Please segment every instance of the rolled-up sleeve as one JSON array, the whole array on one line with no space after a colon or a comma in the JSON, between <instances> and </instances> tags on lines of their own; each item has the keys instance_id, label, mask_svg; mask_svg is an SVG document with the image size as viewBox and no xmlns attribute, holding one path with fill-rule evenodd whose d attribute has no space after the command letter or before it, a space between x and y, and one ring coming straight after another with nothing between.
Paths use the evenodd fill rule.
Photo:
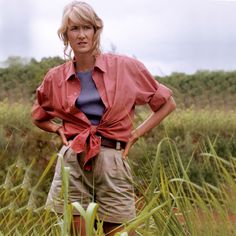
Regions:
<instances>
[{"instance_id":1,"label":"rolled-up sleeve","mask_svg":"<svg viewBox=\"0 0 236 236\"><path fill-rule=\"evenodd\" d=\"M45 82L45 79L44 81L41 85L36 91L36 99L33 105L31 112L31 116L33 120L41 121L48 120L55 118L50 114L49 114L51 110L50 107L50 101L48 97L45 92L45 91L49 91L51 89L48 87L48 83Z\"/></svg>"},{"instance_id":2,"label":"rolled-up sleeve","mask_svg":"<svg viewBox=\"0 0 236 236\"><path fill-rule=\"evenodd\" d=\"M172 95L172 91L168 88L162 84L158 83L158 87L156 91L153 95L149 102L149 104L151 108L153 111L157 111Z\"/></svg>"},{"instance_id":3,"label":"rolled-up sleeve","mask_svg":"<svg viewBox=\"0 0 236 236\"><path fill-rule=\"evenodd\" d=\"M140 71L139 69L139 74L136 78L136 104L138 105L149 104L149 105L154 112L158 110L172 95L172 91L167 87L155 80L154 78L146 68L141 64L140 66L139 64Z\"/></svg>"}]
</instances>

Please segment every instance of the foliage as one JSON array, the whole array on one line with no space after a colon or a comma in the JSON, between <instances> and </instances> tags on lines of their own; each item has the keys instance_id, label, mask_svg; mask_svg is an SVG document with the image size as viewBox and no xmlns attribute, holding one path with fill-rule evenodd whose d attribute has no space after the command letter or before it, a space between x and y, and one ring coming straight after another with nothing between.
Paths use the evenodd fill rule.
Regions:
<instances>
[{"instance_id":1,"label":"foliage","mask_svg":"<svg viewBox=\"0 0 236 236\"><path fill-rule=\"evenodd\" d=\"M199 71L192 75L188 75L183 73L174 73L169 76L161 77L156 77L157 80L172 89L179 108L191 108L192 106L200 108L230 109L236 105L236 71ZM15 57L10 57L5 63L5 68L0 68L0 101L5 99L7 97L9 101L32 101L35 95L35 91L41 82L46 72L52 67L62 64L65 61L59 57L54 57L44 58L39 62L34 59L27 60L23 58Z\"/></svg>"},{"instance_id":2,"label":"foliage","mask_svg":"<svg viewBox=\"0 0 236 236\"><path fill-rule=\"evenodd\" d=\"M130 159L135 160L137 166L142 165L151 168L149 165L149 160L152 160L155 155L156 146L164 136L171 138L175 142L183 163L185 167L189 163L189 158L192 157L192 163L188 171L189 178L194 182L199 184L203 180L208 181L212 184L216 184L214 173L214 165L208 165L202 153L205 152L210 152L209 144L211 142L217 154L221 157L226 160L231 156L236 156L236 114L234 111L206 110L186 109L188 110L177 110L172 114L158 127L154 129L143 138L138 141L129 156ZM168 159L172 154L167 144L163 144L162 151L162 155L166 163L167 171L168 169ZM139 116L138 118L139 122L145 119L148 113L144 112L139 112ZM151 177L149 171L144 175ZM139 168L135 168L136 172L139 173Z\"/></svg>"},{"instance_id":3,"label":"foliage","mask_svg":"<svg viewBox=\"0 0 236 236\"><path fill-rule=\"evenodd\" d=\"M236 163L235 158L231 157L226 161L218 156L211 142L208 146L211 152L207 153L202 153L209 165L214 163L216 178L220 180L221 184L216 187L208 182L203 180L201 185L195 184L189 179L188 170L191 164L192 157L189 158L188 165L185 167L174 142L168 138L160 140L157 148L154 161L149 160L151 179L147 179L144 174L144 181L140 184L139 179L134 173L134 184L137 190L136 198L137 218L125 223L123 231L115 235L127 235L129 231L134 230L140 235L201 235L232 236L236 234L235 220L236 208L235 200L236 192L236 185L234 180L236 171ZM10 166L3 182L0 186L0 202L1 206L0 215L0 235L78 235L70 228L72 217L72 204L67 203L68 182L69 170L62 165L63 187L64 191L63 193L65 205L63 215L59 215L52 213L50 209L44 207L44 204L36 206L37 199L41 194L41 185L47 176L55 157L54 155L49 164L36 185L32 185L30 173L35 162L28 166L22 162L18 161ZM92 203L88 206L87 210L82 208L77 201L73 206L79 210L86 223L87 236L104 236L102 229L102 224L97 217L96 212L99 205ZM171 171L166 170L166 165L162 156L162 147L166 142L172 154L168 161L171 167ZM145 166L140 165L139 168L146 173ZM94 223L96 218L98 220L96 230ZM60 159L63 164L63 157ZM131 164L132 168L136 167Z\"/></svg>"},{"instance_id":4,"label":"foliage","mask_svg":"<svg viewBox=\"0 0 236 236\"><path fill-rule=\"evenodd\" d=\"M199 71L193 75L188 75L181 73L173 73L172 75L156 79L173 90L178 109L166 119L163 123L137 142L130 153L129 158L133 170L137 201L137 218L125 225L125 230L121 235L127 235L126 231L135 229L139 235L236 235L235 223L230 216L235 217L236 211L235 199L236 193L235 177L236 137L236 114L234 110L236 103L236 71L229 72L221 71ZM36 89L48 69L64 62L62 58L56 58L44 58L39 62L33 59L27 61L20 58L8 58L6 68L0 68L0 209L0 235L64 235L70 232L71 212L72 206L65 204L64 217L51 213L49 209L44 209L44 202L52 179L54 163L60 144L60 139L54 134L50 134L40 130L31 123L30 112ZM91 210L82 209L76 202L75 207L80 209L87 221L94 222L96 213L97 205L92 206ZM140 109L136 115L136 124L140 123L148 114L145 109ZM103 222L99 222L95 232L92 223L87 223L87 228L98 235L102 235L101 226ZM68 176L69 170L65 170L64 185ZM65 190L64 195L66 203L67 194Z\"/></svg>"},{"instance_id":5,"label":"foliage","mask_svg":"<svg viewBox=\"0 0 236 236\"><path fill-rule=\"evenodd\" d=\"M205 158L200 153L210 151L208 144L211 142L218 155L224 159L226 159L231 156L236 156L236 113L233 111L226 112L218 110L203 110L189 109L187 110L177 110L166 119L163 123L137 142L129 154L129 158L137 163L137 166L142 165L150 168L148 160L152 160L155 155L157 145L163 137L168 137L174 140L179 151L183 163L186 167L190 156L192 156L192 164L188 171L188 175L192 181L199 184L202 179L207 180L212 184L216 184L213 165L208 166L205 162ZM18 103L13 104L6 101L0 103L0 157L1 165L0 178L6 174L6 168L9 164L14 163L17 157L21 156L26 163L30 163L33 157L36 159L36 163L44 170L52 154L58 151L60 147L60 140L57 135L42 131L33 125L30 119L30 105ZM168 158L171 154L168 145L163 144L162 151L163 158L168 162ZM136 122L139 123L148 115L145 111L138 111ZM40 169L35 172L36 175L40 175ZM145 175L151 177L149 170ZM50 180L45 187L45 190L49 186ZM135 170L139 173L139 167Z\"/></svg>"},{"instance_id":6,"label":"foliage","mask_svg":"<svg viewBox=\"0 0 236 236\"><path fill-rule=\"evenodd\" d=\"M0 103L0 167L1 165L0 174L0 180L6 175L8 166L14 163L20 157L22 161L28 164L35 160L37 164L34 168L35 168L34 175L34 180L40 175L42 170L47 164L52 154L57 151L57 137L48 133L42 131L33 125L30 118L30 110L31 108L29 104L16 103L12 104L6 100L1 102ZM50 183L46 183L45 188L47 188Z\"/></svg>"},{"instance_id":7,"label":"foliage","mask_svg":"<svg viewBox=\"0 0 236 236\"><path fill-rule=\"evenodd\" d=\"M7 97L9 101L17 101L21 100L24 101L28 101L32 100L35 94L35 91L41 82L46 72L52 67L63 63L64 61L59 57L54 57L44 58L39 62L34 59L32 59L28 62L17 57L10 57L6 62L7 67L3 68L0 68L0 101L5 99Z\"/></svg>"},{"instance_id":8,"label":"foliage","mask_svg":"<svg viewBox=\"0 0 236 236\"><path fill-rule=\"evenodd\" d=\"M230 109L236 105L236 71L199 71L192 75L188 75L183 73L174 73L169 76L164 77L160 78L156 77L157 80L172 88L174 93L174 96L177 101L178 107L185 108L189 108L193 106L200 108Z\"/></svg>"}]
</instances>

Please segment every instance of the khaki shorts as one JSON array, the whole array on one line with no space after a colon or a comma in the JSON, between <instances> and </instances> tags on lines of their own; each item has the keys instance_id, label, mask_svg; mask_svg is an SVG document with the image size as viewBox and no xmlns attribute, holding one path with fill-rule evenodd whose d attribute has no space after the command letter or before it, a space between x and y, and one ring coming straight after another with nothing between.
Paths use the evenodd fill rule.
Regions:
<instances>
[{"instance_id":1,"label":"khaki shorts","mask_svg":"<svg viewBox=\"0 0 236 236\"><path fill-rule=\"evenodd\" d=\"M94 158L92 171L86 171L82 169L84 154L76 154L72 149L67 146L63 146L59 154L63 155L64 165L70 167L69 188L69 202L79 202L86 211L89 202L95 202L99 204L98 211L99 219L106 222L119 223L123 223L134 218L136 213L135 211L134 192L130 167L127 161L122 159L122 150L118 150L102 146L99 155ZM58 213L63 213L63 200L61 190L62 185L61 176L61 164L59 159L58 159L53 180L51 185L46 204L48 206ZM79 215L79 213L75 208L73 214L75 215Z\"/></svg>"}]
</instances>

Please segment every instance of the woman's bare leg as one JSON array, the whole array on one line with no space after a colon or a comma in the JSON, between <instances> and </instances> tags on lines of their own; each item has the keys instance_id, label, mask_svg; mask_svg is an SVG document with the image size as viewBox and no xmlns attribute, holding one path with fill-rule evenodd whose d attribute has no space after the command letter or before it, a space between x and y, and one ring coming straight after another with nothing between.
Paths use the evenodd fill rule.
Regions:
<instances>
[{"instance_id":1,"label":"woman's bare leg","mask_svg":"<svg viewBox=\"0 0 236 236\"><path fill-rule=\"evenodd\" d=\"M72 235L77 235L86 236L85 226L85 222L83 218L79 216L73 216L73 223L72 227L73 227L72 231Z\"/></svg>"}]
</instances>

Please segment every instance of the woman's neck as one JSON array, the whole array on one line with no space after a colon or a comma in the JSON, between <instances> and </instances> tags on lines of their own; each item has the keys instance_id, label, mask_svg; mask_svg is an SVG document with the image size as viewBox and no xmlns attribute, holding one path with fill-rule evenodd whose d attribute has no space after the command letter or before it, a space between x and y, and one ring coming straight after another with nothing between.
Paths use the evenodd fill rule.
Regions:
<instances>
[{"instance_id":1,"label":"woman's neck","mask_svg":"<svg viewBox=\"0 0 236 236\"><path fill-rule=\"evenodd\" d=\"M75 60L76 70L78 72L85 72L93 69L94 67L95 61L95 57L90 55L91 56L80 56Z\"/></svg>"}]
</instances>

